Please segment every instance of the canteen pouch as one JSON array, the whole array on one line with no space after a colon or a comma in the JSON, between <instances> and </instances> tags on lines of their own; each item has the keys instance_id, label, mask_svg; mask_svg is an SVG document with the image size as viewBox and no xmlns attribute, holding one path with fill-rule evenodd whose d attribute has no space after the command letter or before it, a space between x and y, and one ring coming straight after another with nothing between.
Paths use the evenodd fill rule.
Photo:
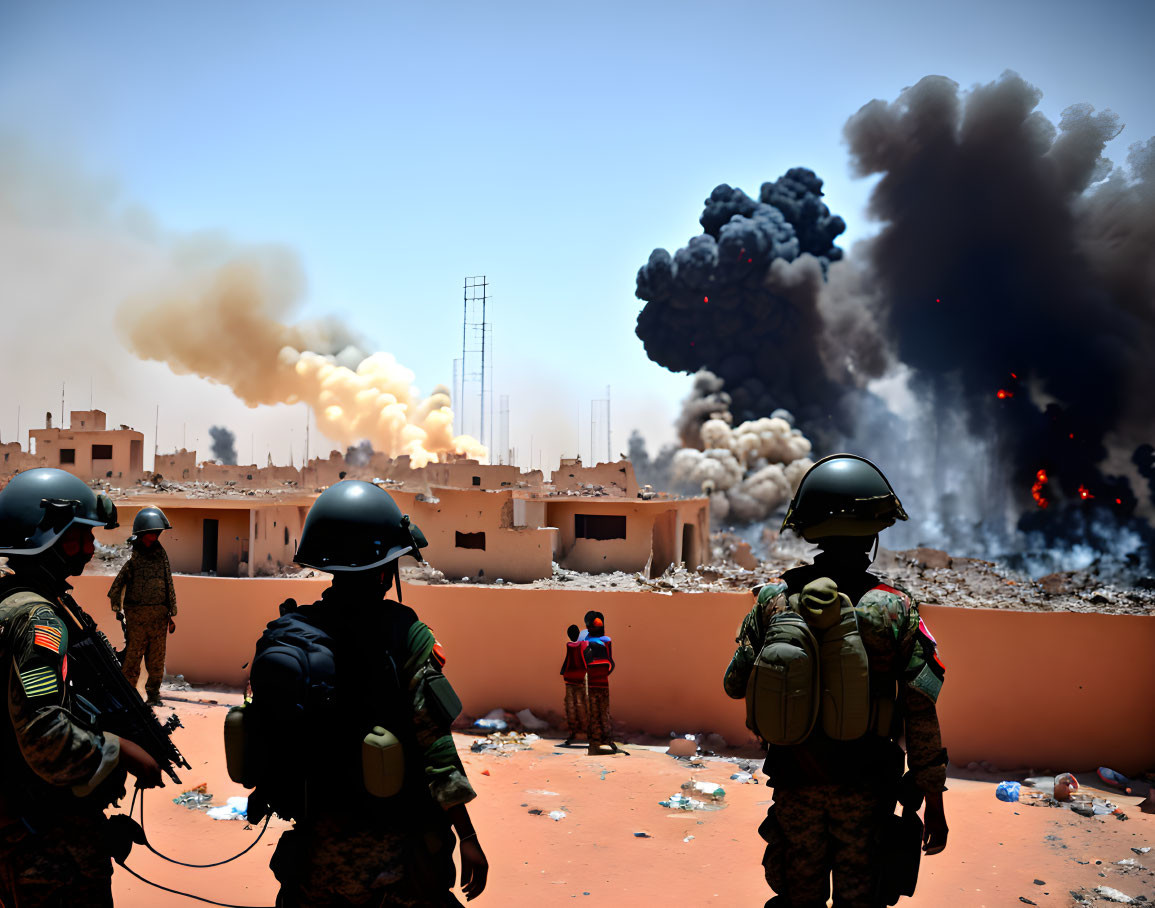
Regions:
<instances>
[{"instance_id":1,"label":"canteen pouch","mask_svg":"<svg viewBox=\"0 0 1155 908\"><path fill-rule=\"evenodd\" d=\"M405 761L401 743L395 735L380 726L376 726L364 737L362 745L362 762L363 784L369 794L378 798L389 798L398 794L401 790L404 780Z\"/></svg>"},{"instance_id":2,"label":"canteen pouch","mask_svg":"<svg viewBox=\"0 0 1155 908\"><path fill-rule=\"evenodd\" d=\"M226 715L224 726L224 740L227 772L231 780L246 787L251 787L245 775L246 769L251 769L248 737L246 733L246 719L245 712L246 706L231 707Z\"/></svg>"}]
</instances>

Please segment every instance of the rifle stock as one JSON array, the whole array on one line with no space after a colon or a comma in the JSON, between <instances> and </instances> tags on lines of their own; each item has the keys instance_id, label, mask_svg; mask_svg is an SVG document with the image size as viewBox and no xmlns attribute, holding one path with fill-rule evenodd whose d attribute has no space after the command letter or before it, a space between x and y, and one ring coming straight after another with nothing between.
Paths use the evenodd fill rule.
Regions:
<instances>
[{"instance_id":1,"label":"rifle stock","mask_svg":"<svg viewBox=\"0 0 1155 908\"><path fill-rule=\"evenodd\" d=\"M70 597L65 596L62 602L75 627L70 640L69 657L82 697L93 705L99 728L135 742L153 757L165 773L178 785L180 780L175 771L177 765L191 770L190 765L171 741L171 733L182 724L175 714L162 724L123 675L120 663L108 639L98 628L94 620Z\"/></svg>"}]
</instances>

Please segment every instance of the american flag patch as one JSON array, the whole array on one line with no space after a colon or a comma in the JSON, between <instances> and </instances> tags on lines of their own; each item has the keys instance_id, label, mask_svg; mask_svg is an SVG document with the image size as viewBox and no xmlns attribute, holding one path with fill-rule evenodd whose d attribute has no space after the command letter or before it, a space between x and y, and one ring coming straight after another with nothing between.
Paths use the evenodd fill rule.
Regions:
<instances>
[{"instance_id":1,"label":"american flag patch","mask_svg":"<svg viewBox=\"0 0 1155 908\"><path fill-rule=\"evenodd\" d=\"M54 653L60 654L62 646L62 633L60 629L49 625L37 624L33 625L34 633L34 645L48 649Z\"/></svg>"},{"instance_id":2,"label":"american flag patch","mask_svg":"<svg viewBox=\"0 0 1155 908\"><path fill-rule=\"evenodd\" d=\"M59 682L55 670L47 667L39 667L19 674L20 679L26 694L30 698L50 695L60 691Z\"/></svg>"}]
</instances>

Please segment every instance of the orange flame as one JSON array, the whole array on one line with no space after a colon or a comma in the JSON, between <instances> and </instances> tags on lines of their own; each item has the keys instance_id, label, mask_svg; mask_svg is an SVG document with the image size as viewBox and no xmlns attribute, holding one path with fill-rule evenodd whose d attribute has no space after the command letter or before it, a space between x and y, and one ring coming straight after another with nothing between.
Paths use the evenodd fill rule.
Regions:
<instances>
[{"instance_id":1,"label":"orange flame","mask_svg":"<svg viewBox=\"0 0 1155 908\"><path fill-rule=\"evenodd\" d=\"M1045 469L1039 469L1036 475L1036 481L1032 486L1031 493L1038 507L1046 509L1049 505L1049 501L1042 493L1043 488L1049 480Z\"/></svg>"},{"instance_id":2,"label":"orange flame","mask_svg":"<svg viewBox=\"0 0 1155 908\"><path fill-rule=\"evenodd\" d=\"M1078 492L1082 500L1092 499L1095 497L1084 485L1079 485Z\"/></svg>"},{"instance_id":3,"label":"orange flame","mask_svg":"<svg viewBox=\"0 0 1155 908\"><path fill-rule=\"evenodd\" d=\"M1014 393L1010 391L1003 389L999 389L996 396L1000 399L1006 399L1014 397Z\"/></svg>"}]
</instances>

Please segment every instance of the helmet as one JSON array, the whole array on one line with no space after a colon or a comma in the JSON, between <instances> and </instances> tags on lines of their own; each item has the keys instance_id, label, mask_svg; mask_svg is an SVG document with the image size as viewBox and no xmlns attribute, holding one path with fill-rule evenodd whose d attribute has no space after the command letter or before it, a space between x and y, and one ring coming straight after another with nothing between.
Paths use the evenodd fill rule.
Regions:
<instances>
[{"instance_id":1,"label":"helmet","mask_svg":"<svg viewBox=\"0 0 1155 908\"><path fill-rule=\"evenodd\" d=\"M294 562L328 572L349 572L370 570L394 561L407 553L421 561L420 548L427 545L425 537L399 509L388 493L374 484L359 480L344 480L328 488L317 498L306 517Z\"/></svg>"},{"instance_id":2,"label":"helmet","mask_svg":"<svg viewBox=\"0 0 1155 908\"><path fill-rule=\"evenodd\" d=\"M98 494L81 479L65 471L52 468L37 468L17 474L0 492L0 555L36 555L50 548L73 523L109 529L118 527L116 507L107 495Z\"/></svg>"},{"instance_id":3,"label":"helmet","mask_svg":"<svg viewBox=\"0 0 1155 908\"><path fill-rule=\"evenodd\" d=\"M141 535L148 532L158 532L171 529L171 525L163 511L157 507L147 507L142 509L134 516L130 540L134 540Z\"/></svg>"},{"instance_id":4,"label":"helmet","mask_svg":"<svg viewBox=\"0 0 1155 908\"><path fill-rule=\"evenodd\" d=\"M792 529L811 542L831 536L874 536L897 521L908 519L896 494L882 473L873 463L857 455L843 453L828 456L816 462L804 475L791 502L782 525L782 530Z\"/></svg>"}]
</instances>

